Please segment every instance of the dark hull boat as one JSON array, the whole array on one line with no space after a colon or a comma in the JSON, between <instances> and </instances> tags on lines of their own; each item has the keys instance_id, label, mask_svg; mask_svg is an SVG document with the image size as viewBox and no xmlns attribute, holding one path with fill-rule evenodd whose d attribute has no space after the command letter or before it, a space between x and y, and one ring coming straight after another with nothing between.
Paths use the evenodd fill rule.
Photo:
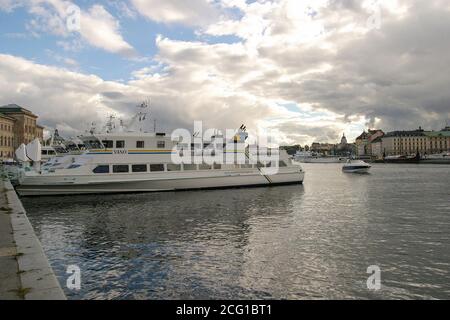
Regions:
<instances>
[{"instance_id":1,"label":"dark hull boat","mask_svg":"<svg viewBox=\"0 0 450 320\"><path fill-rule=\"evenodd\" d=\"M416 154L415 156L408 156L404 155L394 156L385 157L384 159L384 163L419 163L420 161L420 154Z\"/></svg>"}]
</instances>

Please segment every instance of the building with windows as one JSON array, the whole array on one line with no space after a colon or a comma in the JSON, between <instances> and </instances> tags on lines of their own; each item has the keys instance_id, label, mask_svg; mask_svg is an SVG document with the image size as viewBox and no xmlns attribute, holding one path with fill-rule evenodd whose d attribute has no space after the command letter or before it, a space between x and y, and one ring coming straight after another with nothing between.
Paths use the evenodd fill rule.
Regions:
<instances>
[{"instance_id":1,"label":"building with windows","mask_svg":"<svg viewBox=\"0 0 450 320\"><path fill-rule=\"evenodd\" d=\"M418 153L422 154L429 154L440 153L450 151L450 128L446 127L440 131L424 131L420 126L419 129L410 131L395 131L387 133L382 139L382 147L385 155L405 155Z\"/></svg>"},{"instance_id":2,"label":"building with windows","mask_svg":"<svg viewBox=\"0 0 450 320\"><path fill-rule=\"evenodd\" d=\"M355 141L357 156L362 157L368 157L372 156L372 142L378 138L384 136L384 132L382 130L376 129L372 130L370 128L367 132L365 131L359 136L357 137Z\"/></svg>"},{"instance_id":3,"label":"building with windows","mask_svg":"<svg viewBox=\"0 0 450 320\"><path fill-rule=\"evenodd\" d=\"M37 138L42 142L43 140L43 127L37 124L38 116L34 114L29 110L15 104L11 104L0 107L0 159L3 160L14 158L14 152L22 143L27 144Z\"/></svg>"},{"instance_id":4,"label":"building with windows","mask_svg":"<svg viewBox=\"0 0 450 320\"><path fill-rule=\"evenodd\" d=\"M12 159L14 156L14 130L15 118L10 117L4 114L0 114L0 159Z\"/></svg>"},{"instance_id":5,"label":"building with windows","mask_svg":"<svg viewBox=\"0 0 450 320\"><path fill-rule=\"evenodd\" d=\"M441 130L442 131L437 131L425 132L425 135L428 139L428 149L426 150L427 154L440 153L448 151L450 152L450 127L448 126Z\"/></svg>"},{"instance_id":6,"label":"building with windows","mask_svg":"<svg viewBox=\"0 0 450 320\"><path fill-rule=\"evenodd\" d=\"M418 152L423 154L428 148L428 140L424 130L420 126L418 130L401 131L397 131L389 132L384 136L382 140L382 144L383 150L385 155L405 155L414 154Z\"/></svg>"},{"instance_id":7,"label":"building with windows","mask_svg":"<svg viewBox=\"0 0 450 320\"><path fill-rule=\"evenodd\" d=\"M371 142L371 156L376 159L382 159L383 157L383 150L382 141L382 137L377 137L376 139Z\"/></svg>"}]
</instances>

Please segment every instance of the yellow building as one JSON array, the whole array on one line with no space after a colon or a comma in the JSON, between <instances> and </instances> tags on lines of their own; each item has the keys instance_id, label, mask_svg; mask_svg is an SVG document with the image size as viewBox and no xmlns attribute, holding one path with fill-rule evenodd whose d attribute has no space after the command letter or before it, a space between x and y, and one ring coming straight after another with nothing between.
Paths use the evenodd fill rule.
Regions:
<instances>
[{"instance_id":1,"label":"yellow building","mask_svg":"<svg viewBox=\"0 0 450 320\"><path fill-rule=\"evenodd\" d=\"M385 155L405 155L418 153L422 154L429 154L440 153L450 151L450 128L447 127L440 131L425 131L421 128L411 131L396 131L386 134L382 139L382 147Z\"/></svg>"},{"instance_id":2,"label":"yellow building","mask_svg":"<svg viewBox=\"0 0 450 320\"><path fill-rule=\"evenodd\" d=\"M12 159L14 156L14 129L15 119L6 115L0 113L0 159Z\"/></svg>"},{"instance_id":3,"label":"yellow building","mask_svg":"<svg viewBox=\"0 0 450 320\"><path fill-rule=\"evenodd\" d=\"M449 152L450 150L450 127L447 127L440 131L437 131L425 132L425 134L428 139L428 148L427 152L430 153L436 153Z\"/></svg>"},{"instance_id":4,"label":"yellow building","mask_svg":"<svg viewBox=\"0 0 450 320\"><path fill-rule=\"evenodd\" d=\"M29 110L15 104L11 104L0 107L0 153L1 160L14 158L14 152L22 143L27 144L37 138L42 142L43 140L43 127L37 124L37 120L38 116L34 114Z\"/></svg>"}]
</instances>

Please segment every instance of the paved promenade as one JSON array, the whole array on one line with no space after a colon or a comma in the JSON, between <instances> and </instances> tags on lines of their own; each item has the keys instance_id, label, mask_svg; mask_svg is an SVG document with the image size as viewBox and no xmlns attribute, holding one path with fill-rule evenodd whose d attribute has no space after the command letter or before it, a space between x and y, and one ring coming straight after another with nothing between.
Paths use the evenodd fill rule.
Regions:
<instances>
[{"instance_id":1,"label":"paved promenade","mask_svg":"<svg viewBox=\"0 0 450 320\"><path fill-rule=\"evenodd\" d=\"M35 234L24 209L15 191L8 180L0 179L0 300L62 300L66 299L58 281L55 276L42 249L41 245Z\"/></svg>"},{"instance_id":2,"label":"paved promenade","mask_svg":"<svg viewBox=\"0 0 450 320\"><path fill-rule=\"evenodd\" d=\"M20 291L21 285L19 273L18 262L16 258L17 252L12 229L11 216L7 203L6 197L6 193L4 190L4 184L3 180L0 184L0 189L2 189L0 193L0 298L10 300L19 300L24 298Z\"/></svg>"}]
</instances>

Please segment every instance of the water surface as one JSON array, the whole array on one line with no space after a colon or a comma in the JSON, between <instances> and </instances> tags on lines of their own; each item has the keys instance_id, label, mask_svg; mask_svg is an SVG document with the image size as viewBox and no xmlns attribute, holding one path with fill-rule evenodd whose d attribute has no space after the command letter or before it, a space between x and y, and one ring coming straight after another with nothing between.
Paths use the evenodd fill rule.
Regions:
<instances>
[{"instance_id":1,"label":"water surface","mask_svg":"<svg viewBox=\"0 0 450 320\"><path fill-rule=\"evenodd\" d=\"M306 178L303 185L262 188L135 194L22 198L30 219L68 298L73 299L359 299L450 299L450 166L428 165L374 165L369 175L344 174L338 164L305 164ZM81 291L66 289L67 265L79 265L82 273ZM381 267L382 286L380 291L367 290L367 268L370 264Z\"/></svg>"}]
</instances>

